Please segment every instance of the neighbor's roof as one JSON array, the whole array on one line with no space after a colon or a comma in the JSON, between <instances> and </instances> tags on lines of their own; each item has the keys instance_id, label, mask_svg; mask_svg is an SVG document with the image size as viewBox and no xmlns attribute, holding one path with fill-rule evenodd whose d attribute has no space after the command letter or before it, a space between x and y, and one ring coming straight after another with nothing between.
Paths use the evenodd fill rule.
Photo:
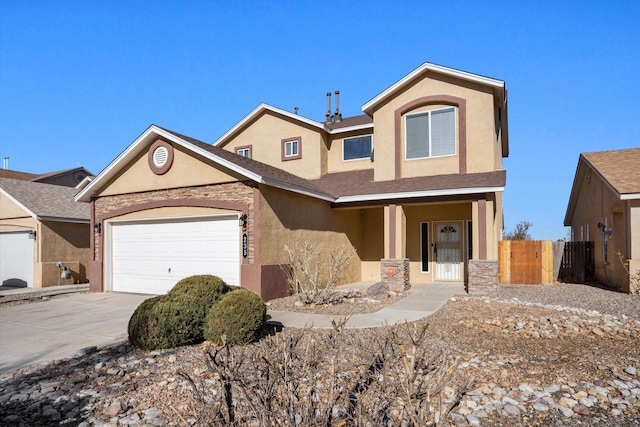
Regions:
<instances>
[{"instance_id":1,"label":"neighbor's roof","mask_svg":"<svg viewBox=\"0 0 640 427\"><path fill-rule=\"evenodd\" d=\"M597 171L612 188L622 199L635 198L640 198L640 148L634 148L630 149L583 153L580 155L593 169Z\"/></svg>"},{"instance_id":2,"label":"neighbor's roof","mask_svg":"<svg viewBox=\"0 0 640 427\"><path fill-rule=\"evenodd\" d=\"M73 168L50 172L41 174L37 174L5 169L0 169L0 177L9 178L19 180L38 182L46 182L51 179L57 177L70 174L76 172L81 171L88 176L94 175L84 167L77 167Z\"/></svg>"},{"instance_id":3,"label":"neighbor's roof","mask_svg":"<svg viewBox=\"0 0 640 427\"><path fill-rule=\"evenodd\" d=\"M77 190L71 187L26 181L0 177L0 193L7 197L27 212L31 217L41 220L88 223L90 219L90 204L75 202L74 197Z\"/></svg>"},{"instance_id":4,"label":"neighbor's roof","mask_svg":"<svg viewBox=\"0 0 640 427\"><path fill-rule=\"evenodd\" d=\"M87 186L76 195L76 200L86 202L123 167L150 144L160 137L179 145L217 164L253 181L338 204L342 203L375 201L405 198L476 194L504 190L506 171L477 174L409 178L387 181L373 181L373 169L358 171L329 174L317 180L308 180L275 167L234 153L158 126L152 125L139 137Z\"/></svg>"},{"instance_id":5,"label":"neighbor's roof","mask_svg":"<svg viewBox=\"0 0 640 427\"><path fill-rule=\"evenodd\" d=\"M24 180L29 181L40 176L37 174L30 173L18 171L5 169L0 169L0 178L7 178L19 180Z\"/></svg>"}]
</instances>

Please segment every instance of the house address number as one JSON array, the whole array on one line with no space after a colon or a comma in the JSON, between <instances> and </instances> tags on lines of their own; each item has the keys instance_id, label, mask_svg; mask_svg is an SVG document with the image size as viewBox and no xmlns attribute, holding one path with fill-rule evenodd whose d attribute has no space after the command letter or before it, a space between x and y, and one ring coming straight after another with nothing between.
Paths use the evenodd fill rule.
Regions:
<instances>
[{"instance_id":1,"label":"house address number","mask_svg":"<svg viewBox=\"0 0 640 427\"><path fill-rule=\"evenodd\" d=\"M247 233L243 233L242 238L242 255L245 260L248 256L248 237Z\"/></svg>"}]
</instances>

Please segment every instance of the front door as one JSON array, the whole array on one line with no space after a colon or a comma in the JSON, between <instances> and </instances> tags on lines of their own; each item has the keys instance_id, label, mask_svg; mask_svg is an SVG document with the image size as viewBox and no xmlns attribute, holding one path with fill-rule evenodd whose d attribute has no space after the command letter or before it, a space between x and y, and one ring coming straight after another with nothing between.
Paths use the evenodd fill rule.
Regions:
<instances>
[{"instance_id":1,"label":"front door","mask_svg":"<svg viewBox=\"0 0 640 427\"><path fill-rule=\"evenodd\" d=\"M436 223L436 243L434 247L436 262L436 280L444 280L457 281L461 280L461 228L459 223Z\"/></svg>"}]
</instances>

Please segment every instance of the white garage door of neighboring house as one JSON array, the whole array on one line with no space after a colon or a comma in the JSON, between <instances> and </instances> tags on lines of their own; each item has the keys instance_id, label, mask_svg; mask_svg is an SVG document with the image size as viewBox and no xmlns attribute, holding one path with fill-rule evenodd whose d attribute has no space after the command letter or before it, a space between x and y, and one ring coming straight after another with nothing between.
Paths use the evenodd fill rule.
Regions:
<instances>
[{"instance_id":1,"label":"white garage door of neighboring house","mask_svg":"<svg viewBox=\"0 0 640 427\"><path fill-rule=\"evenodd\" d=\"M238 218L225 216L217 217L163 221L113 222L111 228L111 291L152 294L164 294L183 278L196 274L212 274L220 277L229 284L239 285L240 255Z\"/></svg>"},{"instance_id":2,"label":"white garage door of neighboring house","mask_svg":"<svg viewBox=\"0 0 640 427\"><path fill-rule=\"evenodd\" d=\"M0 285L7 286L19 286L21 287L33 285L34 250L34 240L30 238L30 231L20 231L18 232L0 232Z\"/></svg>"}]
</instances>

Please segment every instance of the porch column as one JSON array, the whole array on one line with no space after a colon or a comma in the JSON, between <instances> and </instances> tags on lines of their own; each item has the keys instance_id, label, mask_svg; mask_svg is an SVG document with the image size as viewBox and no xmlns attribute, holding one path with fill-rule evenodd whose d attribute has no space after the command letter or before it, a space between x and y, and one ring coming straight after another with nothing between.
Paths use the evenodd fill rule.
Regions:
<instances>
[{"instance_id":1,"label":"porch column","mask_svg":"<svg viewBox=\"0 0 640 427\"><path fill-rule=\"evenodd\" d=\"M397 292L404 291L410 287L409 281L410 273L409 261L406 257L406 217L402 205L391 204L384 207L384 259L381 260L381 279L388 289Z\"/></svg>"},{"instance_id":2,"label":"porch column","mask_svg":"<svg viewBox=\"0 0 640 427\"><path fill-rule=\"evenodd\" d=\"M482 199L472 202L472 212L473 234L478 237L473 239L473 259L469 260L468 269L468 290L469 294L476 294L489 295L493 294L497 291L498 283L498 270L497 249L493 249L493 245L497 246L497 241L493 238L494 232L494 202L490 197L490 200Z\"/></svg>"}]
</instances>

